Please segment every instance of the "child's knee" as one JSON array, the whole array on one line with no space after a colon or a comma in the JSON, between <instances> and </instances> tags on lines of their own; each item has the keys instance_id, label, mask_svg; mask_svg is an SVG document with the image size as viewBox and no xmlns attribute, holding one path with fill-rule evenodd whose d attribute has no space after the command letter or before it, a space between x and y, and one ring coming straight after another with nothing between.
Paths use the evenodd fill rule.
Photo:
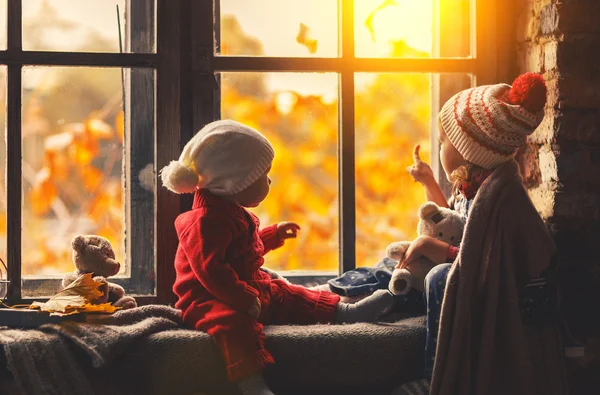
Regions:
<instances>
[{"instance_id":1,"label":"child's knee","mask_svg":"<svg viewBox=\"0 0 600 395\"><path fill-rule=\"evenodd\" d=\"M428 273L425 278L425 293L429 294L431 287L437 285L441 280L445 284L447 274L452 264L440 264L432 268Z\"/></svg>"}]
</instances>

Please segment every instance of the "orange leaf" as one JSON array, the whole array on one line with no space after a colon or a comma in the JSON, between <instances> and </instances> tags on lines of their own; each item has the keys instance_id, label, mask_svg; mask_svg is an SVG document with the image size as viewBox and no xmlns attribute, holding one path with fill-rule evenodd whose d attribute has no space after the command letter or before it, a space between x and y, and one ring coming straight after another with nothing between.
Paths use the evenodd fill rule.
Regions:
<instances>
[{"instance_id":1,"label":"orange leaf","mask_svg":"<svg viewBox=\"0 0 600 395\"><path fill-rule=\"evenodd\" d=\"M46 151L45 157L45 161L50 173L50 177L62 181L68 179L70 173L69 168L69 164L66 156L61 153L56 152L52 151Z\"/></svg>"},{"instance_id":2,"label":"orange leaf","mask_svg":"<svg viewBox=\"0 0 600 395\"><path fill-rule=\"evenodd\" d=\"M117 310L121 309L123 307L118 307L114 306L110 303L98 304L92 304L88 303L78 308L79 313L80 312L84 312L113 313Z\"/></svg>"},{"instance_id":3,"label":"orange leaf","mask_svg":"<svg viewBox=\"0 0 600 395\"><path fill-rule=\"evenodd\" d=\"M89 165L88 166L79 168L81 177L83 181L83 184L87 190L95 190L99 186L102 181L104 177L102 171L93 166Z\"/></svg>"},{"instance_id":4,"label":"orange leaf","mask_svg":"<svg viewBox=\"0 0 600 395\"><path fill-rule=\"evenodd\" d=\"M298 35L297 33L296 41L300 44L304 46L308 49L309 53L313 54L316 52L318 45L318 41L310 36L310 30L304 23L300 23L299 30Z\"/></svg>"},{"instance_id":5,"label":"orange leaf","mask_svg":"<svg viewBox=\"0 0 600 395\"><path fill-rule=\"evenodd\" d=\"M50 179L50 171L47 167L38 173L38 184L33 187L29 192L28 197L32 211L37 215L44 215L49 211L58 193L54 184Z\"/></svg>"},{"instance_id":6,"label":"orange leaf","mask_svg":"<svg viewBox=\"0 0 600 395\"><path fill-rule=\"evenodd\" d=\"M90 151L87 147L79 143L76 143L71 146L71 157L74 163L79 164L77 165L83 166L88 165L94 158L94 153Z\"/></svg>"},{"instance_id":7,"label":"orange leaf","mask_svg":"<svg viewBox=\"0 0 600 395\"><path fill-rule=\"evenodd\" d=\"M80 276L65 288L57 293L46 302L33 302L29 307L33 309L38 308L42 311L62 313L72 313L72 309L77 309L86 305L89 301L103 295L97 288L102 284L93 279L91 272Z\"/></svg>"},{"instance_id":8,"label":"orange leaf","mask_svg":"<svg viewBox=\"0 0 600 395\"><path fill-rule=\"evenodd\" d=\"M115 119L115 126L117 134L118 137L122 145L124 142L124 113L121 109L117 115Z\"/></svg>"},{"instance_id":9,"label":"orange leaf","mask_svg":"<svg viewBox=\"0 0 600 395\"><path fill-rule=\"evenodd\" d=\"M91 162L98 154L99 150L97 138L86 128L79 127L72 131L74 138L73 142L69 147L69 151L72 161L79 165L85 166Z\"/></svg>"}]
</instances>

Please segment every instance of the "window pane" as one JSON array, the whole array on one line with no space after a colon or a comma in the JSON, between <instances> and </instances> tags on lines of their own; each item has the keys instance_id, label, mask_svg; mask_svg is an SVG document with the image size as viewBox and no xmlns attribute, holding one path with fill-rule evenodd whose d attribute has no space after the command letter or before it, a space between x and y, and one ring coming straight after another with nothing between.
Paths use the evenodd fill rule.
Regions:
<instances>
[{"instance_id":1,"label":"window pane","mask_svg":"<svg viewBox=\"0 0 600 395\"><path fill-rule=\"evenodd\" d=\"M0 0L0 50L5 50L7 47L7 0Z\"/></svg>"},{"instance_id":2,"label":"window pane","mask_svg":"<svg viewBox=\"0 0 600 395\"><path fill-rule=\"evenodd\" d=\"M5 264L7 264L7 223L6 212L7 202L5 176L6 174L6 113L6 96L7 92L6 87L6 73L7 69L6 66L0 66L0 257ZM7 275L5 267L0 262L0 298L4 297L7 291L6 284L1 281L7 279Z\"/></svg>"},{"instance_id":3,"label":"window pane","mask_svg":"<svg viewBox=\"0 0 600 395\"><path fill-rule=\"evenodd\" d=\"M337 1L309 0L300 1L294 0L221 0L220 5L220 41L215 53L226 55L265 56L284 57L336 57L338 53Z\"/></svg>"},{"instance_id":4,"label":"window pane","mask_svg":"<svg viewBox=\"0 0 600 395\"><path fill-rule=\"evenodd\" d=\"M400 57L417 58L440 57L468 57L470 53L470 24L471 0L376 0L355 0L355 52L357 57Z\"/></svg>"},{"instance_id":5,"label":"window pane","mask_svg":"<svg viewBox=\"0 0 600 395\"><path fill-rule=\"evenodd\" d=\"M23 0L23 46L24 50L45 51L110 52L129 52L148 53L155 52L155 0L40 0Z\"/></svg>"},{"instance_id":6,"label":"window pane","mask_svg":"<svg viewBox=\"0 0 600 395\"><path fill-rule=\"evenodd\" d=\"M281 221L296 221L302 228L297 239L287 241L285 246L267 255L265 266L278 270L313 270L338 271L338 235L338 120L337 97L338 75L330 73L313 74L291 73L222 73L222 86L221 105L222 117L236 120L255 127L269 138L275 149L275 159L271 173L272 185L270 195L255 211L264 226Z\"/></svg>"},{"instance_id":7,"label":"window pane","mask_svg":"<svg viewBox=\"0 0 600 395\"><path fill-rule=\"evenodd\" d=\"M154 70L144 69L122 70L118 68L66 67L31 67L23 68L23 116L22 127L23 141L22 156L23 184L22 230L23 296L40 296L53 294L63 273L74 270L70 241L77 234L92 234L106 237L111 243L122 268L115 279L130 293L152 294L154 290L154 159Z\"/></svg>"},{"instance_id":8,"label":"window pane","mask_svg":"<svg viewBox=\"0 0 600 395\"><path fill-rule=\"evenodd\" d=\"M438 153L431 150L431 119L441 104L456 92L470 86L470 76L462 74L445 75L413 74L388 74L362 73L356 75L356 212L357 266L372 266L385 256L386 247L393 241L412 241L417 235L418 209L426 200L425 192L421 184L415 182L405 169L413 163L412 154L415 144L421 144L421 158L430 164L435 171L437 167Z\"/></svg>"}]
</instances>

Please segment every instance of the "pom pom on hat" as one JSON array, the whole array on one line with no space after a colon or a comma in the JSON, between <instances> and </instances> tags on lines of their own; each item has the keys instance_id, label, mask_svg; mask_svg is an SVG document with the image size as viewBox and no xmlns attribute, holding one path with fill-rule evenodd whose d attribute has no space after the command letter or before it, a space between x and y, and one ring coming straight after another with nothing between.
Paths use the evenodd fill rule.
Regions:
<instances>
[{"instance_id":1,"label":"pom pom on hat","mask_svg":"<svg viewBox=\"0 0 600 395\"><path fill-rule=\"evenodd\" d=\"M200 179L197 173L191 168L183 164L179 161L171 161L169 165L165 166L161 171L160 175L161 175L163 185L171 191L179 194L186 193L193 193L197 189Z\"/></svg>"},{"instance_id":2,"label":"pom pom on hat","mask_svg":"<svg viewBox=\"0 0 600 395\"><path fill-rule=\"evenodd\" d=\"M547 90L543 77L539 74L530 72L518 76L513 83L509 93L509 98L510 104L519 105L531 112L536 112L541 110L545 107Z\"/></svg>"}]
</instances>

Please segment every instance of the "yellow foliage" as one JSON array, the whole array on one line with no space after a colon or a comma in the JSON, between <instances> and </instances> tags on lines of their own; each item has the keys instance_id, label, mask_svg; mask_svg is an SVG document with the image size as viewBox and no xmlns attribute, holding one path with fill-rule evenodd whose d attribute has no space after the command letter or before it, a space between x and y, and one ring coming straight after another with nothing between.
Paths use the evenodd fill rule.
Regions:
<instances>
[{"instance_id":1,"label":"yellow foliage","mask_svg":"<svg viewBox=\"0 0 600 395\"><path fill-rule=\"evenodd\" d=\"M117 307L112 305L111 303L95 304L86 303L86 304L78 308L78 312L87 312L108 313L112 313L116 311L117 310L121 309L121 307Z\"/></svg>"},{"instance_id":2,"label":"yellow foliage","mask_svg":"<svg viewBox=\"0 0 600 395\"><path fill-rule=\"evenodd\" d=\"M64 315L72 314L77 312L78 308L82 307L86 304L86 300L83 296L74 294L76 295L55 295L46 302L35 302L29 307L32 309L39 309L42 311L52 313L58 313Z\"/></svg>"},{"instance_id":3,"label":"yellow foliage","mask_svg":"<svg viewBox=\"0 0 600 395\"><path fill-rule=\"evenodd\" d=\"M64 315L75 314L81 312L93 312L112 313L121 307L113 307L111 303L97 304L91 304L89 301L102 296L102 292L97 289L102 283L93 279L91 272L80 276L65 288L57 293L46 302L33 302L30 306L30 308L52 313L54 315Z\"/></svg>"},{"instance_id":4,"label":"yellow foliage","mask_svg":"<svg viewBox=\"0 0 600 395\"><path fill-rule=\"evenodd\" d=\"M124 141L124 113L121 109L117 115L115 121L115 126L117 134L119 140L121 145L123 145Z\"/></svg>"},{"instance_id":5,"label":"yellow foliage","mask_svg":"<svg viewBox=\"0 0 600 395\"><path fill-rule=\"evenodd\" d=\"M107 121L99 118L94 112L83 122L75 122L62 125L59 132L44 138L41 170L36 172L34 183L26 192L26 204L23 211L24 222L28 236L23 241L23 272L24 276L60 273L72 270L72 266L70 240L74 234L83 232L100 234L108 238L113 245L118 259L122 261L124 253L123 248L124 210L122 198L123 193L121 176L112 172L113 167L120 170L121 164L116 160L111 168L106 166L107 158L103 156L108 148L112 149L114 158L120 158L122 147L119 134L119 120L114 120L117 128L113 129ZM50 224L57 220L59 232L54 231L58 228ZM105 163L102 170L95 165L101 165Z\"/></svg>"},{"instance_id":6,"label":"yellow foliage","mask_svg":"<svg viewBox=\"0 0 600 395\"><path fill-rule=\"evenodd\" d=\"M91 273L87 273L80 276L62 290L57 293L46 302L33 302L30 307L33 309L38 308L42 311L52 312L65 313L83 306L91 300L102 296L102 292L97 289L102 283L94 280Z\"/></svg>"},{"instance_id":7,"label":"yellow foliage","mask_svg":"<svg viewBox=\"0 0 600 395\"><path fill-rule=\"evenodd\" d=\"M51 178L61 181L65 181L69 177L70 171L70 165L66 156L56 152L52 150L47 150L45 154L45 163L49 170Z\"/></svg>"},{"instance_id":8,"label":"yellow foliage","mask_svg":"<svg viewBox=\"0 0 600 395\"><path fill-rule=\"evenodd\" d=\"M223 78L222 95L222 116L246 123L263 132L272 142L276 153L271 175L273 182L270 195L256 210L264 225L289 219L298 222L302 228L297 239L286 242L286 246L269 254L266 259L266 266L280 270L320 270L337 271L339 250L338 173L338 125L337 102L325 103L320 97L295 93L289 109L284 113L278 110L278 91L258 99L241 95L238 86L244 82L243 75L235 78L236 85L228 84L229 78ZM356 217L356 262L358 266L371 266L384 256L386 245L395 240L411 240L416 236L417 210L425 198L422 187L407 174L406 167L412 163L411 151L416 143L423 145L423 158L427 158L429 143L429 79L427 75L377 74L371 84L356 94L355 169Z\"/></svg>"},{"instance_id":9,"label":"yellow foliage","mask_svg":"<svg viewBox=\"0 0 600 395\"><path fill-rule=\"evenodd\" d=\"M260 73L233 73L224 75L221 92L222 118L231 118L257 128L272 141L276 153L271 175L273 183L270 195L256 210L264 225L286 220L297 221L302 228L297 239L286 241L286 246L269 254L265 265L278 270L322 270L337 271L339 264L339 164L338 101L326 102L319 96L290 91L279 92L267 89L265 75ZM42 168L48 174L27 191L23 213L28 235L23 247L24 275L72 271L69 238L85 223L86 232L99 234L109 239L117 253L117 260L122 260L125 216L122 181L119 171L106 170L106 153L110 146L120 155L123 147L125 128L123 111L119 109L112 117L100 117L100 112L78 115L75 122L63 126L52 135L45 136ZM410 240L416 236L417 210L425 198L422 187L411 179L405 169L412 162L411 153L414 144L421 144L423 159L429 155L430 89L428 74L375 74L368 84L357 85L355 96L355 142L356 258L357 266L371 266L384 256L386 245L395 240ZM55 217L70 232L63 242L52 240L54 227L49 225ZM59 200L70 210L63 219L56 207ZM223 34L234 34L225 27L240 29L234 24L224 25ZM394 51L408 50L406 46L396 45ZM114 169L119 170L121 165L118 158Z\"/></svg>"},{"instance_id":10,"label":"yellow foliage","mask_svg":"<svg viewBox=\"0 0 600 395\"><path fill-rule=\"evenodd\" d=\"M98 148L96 144L95 144L87 138L83 138L75 141L73 145L70 147L71 161L76 164L80 166L84 166L89 165L94 158L98 153Z\"/></svg>"},{"instance_id":11,"label":"yellow foliage","mask_svg":"<svg viewBox=\"0 0 600 395\"><path fill-rule=\"evenodd\" d=\"M43 215L47 213L52 205L57 196L57 190L54 184L49 177L50 171L46 177L29 191L28 196L31 209L35 215Z\"/></svg>"},{"instance_id":12,"label":"yellow foliage","mask_svg":"<svg viewBox=\"0 0 600 395\"><path fill-rule=\"evenodd\" d=\"M103 180L103 173L98 169L91 165L86 166L78 168L79 174L82 180L83 185L89 190L95 190L100 184Z\"/></svg>"}]
</instances>

